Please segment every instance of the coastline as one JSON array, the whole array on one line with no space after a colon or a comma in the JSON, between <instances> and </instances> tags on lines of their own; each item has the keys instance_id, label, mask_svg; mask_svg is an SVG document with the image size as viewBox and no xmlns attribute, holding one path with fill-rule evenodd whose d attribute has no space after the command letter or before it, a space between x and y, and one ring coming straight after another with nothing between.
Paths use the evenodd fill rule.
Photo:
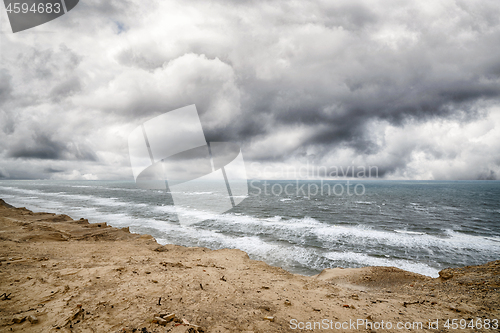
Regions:
<instances>
[{"instance_id":1,"label":"coastline","mask_svg":"<svg viewBox=\"0 0 500 333\"><path fill-rule=\"evenodd\" d=\"M300 331L315 323L328 324L328 329L315 327L320 331L394 332L396 327L375 328L374 323L422 323L424 331L429 322L438 321L439 331L449 331L443 326L447 320L500 320L500 260L482 265L443 270L436 279L390 267L367 267L355 269L328 269L313 277L297 275L249 258L245 252L238 250L215 250L158 244L152 236L132 234L127 228L118 229L102 223L89 224L86 219L72 220L69 216L46 213L34 213L26 209L12 207L1 201L0 206L0 294L0 331L51 332L287 332ZM161 314L175 313L175 320L162 322ZM335 328L335 324L348 322L348 327ZM464 328L461 332L473 332L475 328Z\"/></svg>"}]
</instances>

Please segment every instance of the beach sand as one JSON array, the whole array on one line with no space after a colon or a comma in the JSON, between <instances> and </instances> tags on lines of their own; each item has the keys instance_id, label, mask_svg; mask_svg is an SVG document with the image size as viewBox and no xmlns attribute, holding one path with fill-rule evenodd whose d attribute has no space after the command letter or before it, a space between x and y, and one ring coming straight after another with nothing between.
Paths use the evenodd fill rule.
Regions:
<instances>
[{"instance_id":1,"label":"beach sand","mask_svg":"<svg viewBox=\"0 0 500 333\"><path fill-rule=\"evenodd\" d=\"M390 267L369 267L354 269L330 268L315 276L310 277L293 274L260 261L250 260L246 253L238 250L213 250L172 245L160 246L151 236L132 234L126 229L118 229L102 224L89 224L87 220L72 220L69 216L46 213L35 213L23 208L13 208L0 201L0 332L295 332L316 325L316 331L400 332L409 330L397 329L397 325L413 325L411 331L460 332L478 331L471 328L452 330L445 327L447 319L467 320L467 324L500 319L500 260L483 265L443 270L436 279ZM435 325L437 319L438 329L428 329L429 320Z\"/></svg>"}]
</instances>

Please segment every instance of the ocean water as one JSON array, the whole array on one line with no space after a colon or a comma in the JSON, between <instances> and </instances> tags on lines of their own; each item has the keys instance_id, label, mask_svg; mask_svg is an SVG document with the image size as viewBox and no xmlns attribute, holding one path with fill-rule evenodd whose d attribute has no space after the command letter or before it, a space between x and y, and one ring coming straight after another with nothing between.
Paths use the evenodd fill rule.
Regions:
<instances>
[{"instance_id":1,"label":"ocean water","mask_svg":"<svg viewBox=\"0 0 500 333\"><path fill-rule=\"evenodd\" d=\"M33 210L69 214L73 219L88 218L90 222L104 222L117 227L130 227L131 232L152 234L161 245L169 243L188 246L201 246L213 249L234 248L246 251L251 257L299 274L309 275L318 274L322 269L337 267L392 266L434 277L444 268L479 264L500 259L500 181L352 181L348 186L345 180L333 181L254 181L249 182L249 196L239 205L224 214L217 214L188 207L174 207L168 191L138 189L133 181L0 181L0 198L13 205ZM197 200L217 202L219 193L201 190L195 186L181 194ZM176 214L188 214L200 221L190 225L180 224Z\"/></svg>"}]
</instances>

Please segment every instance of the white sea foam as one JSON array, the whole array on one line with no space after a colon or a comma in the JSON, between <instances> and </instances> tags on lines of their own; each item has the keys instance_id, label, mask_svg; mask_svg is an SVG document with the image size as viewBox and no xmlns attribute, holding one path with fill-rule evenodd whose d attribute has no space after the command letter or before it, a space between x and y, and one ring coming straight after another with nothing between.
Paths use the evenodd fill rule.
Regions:
<instances>
[{"instance_id":1,"label":"white sea foam","mask_svg":"<svg viewBox=\"0 0 500 333\"><path fill-rule=\"evenodd\" d=\"M187 195L209 195L214 194L214 192L210 192L206 191L208 192L182 192L182 194Z\"/></svg>"},{"instance_id":2,"label":"white sea foam","mask_svg":"<svg viewBox=\"0 0 500 333\"><path fill-rule=\"evenodd\" d=\"M332 260L339 261L343 261L351 263L355 263L361 266L377 266L396 267L405 270L429 276L435 278L439 276L439 270L422 263L417 263L413 261L397 259L380 258L367 255L362 253L348 252L329 252L324 256Z\"/></svg>"},{"instance_id":3,"label":"white sea foam","mask_svg":"<svg viewBox=\"0 0 500 333\"><path fill-rule=\"evenodd\" d=\"M339 241L365 246L369 245L398 247L413 252L418 250L430 252L432 248L450 252L469 250L500 253L500 247L497 241L488 240L483 237L467 235L452 231L447 231L448 237L441 237L418 232L407 231L396 232L377 230L361 226L339 226L325 224L309 217L298 219L284 220L280 217L261 219L248 216L240 216L220 215L218 219L218 227L222 228L233 225L239 228L228 228L232 230L238 230L247 234L251 234L265 232L269 234L279 235L282 239L294 239L306 236L315 236L326 244L335 244Z\"/></svg>"},{"instance_id":4,"label":"white sea foam","mask_svg":"<svg viewBox=\"0 0 500 333\"><path fill-rule=\"evenodd\" d=\"M425 235L425 233L421 232L416 232L412 231L402 230L394 229L394 232L406 234L413 235Z\"/></svg>"}]
</instances>

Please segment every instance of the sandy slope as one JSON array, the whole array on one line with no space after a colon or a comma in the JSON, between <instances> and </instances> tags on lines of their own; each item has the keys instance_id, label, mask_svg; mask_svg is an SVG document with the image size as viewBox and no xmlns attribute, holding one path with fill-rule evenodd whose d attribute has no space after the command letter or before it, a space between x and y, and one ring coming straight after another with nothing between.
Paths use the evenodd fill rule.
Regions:
<instances>
[{"instance_id":1,"label":"sandy slope","mask_svg":"<svg viewBox=\"0 0 500 333\"><path fill-rule=\"evenodd\" d=\"M30 212L23 208L12 208L0 203L0 293L5 295L0 297L0 331L49 332L274 332L302 331L299 327L316 324L317 331L402 332L397 327L398 323L415 325L411 331L456 332L473 332L472 328L453 330L443 327L447 319L466 319L469 326L471 320L500 319L500 260L479 266L443 270L441 278L435 279L389 267L369 267L357 269L329 269L314 277L299 276L248 258L247 254L238 250L213 250L169 245L161 247L151 236L130 234L127 229L116 229L103 224L90 224L85 220L72 220L69 216ZM174 312L177 318L164 326L154 321L155 316ZM428 330L429 319L434 323L438 320L438 329ZM183 319L193 325L181 324ZM413 322L422 322L422 330L419 326ZM392 329L386 329L389 321Z\"/></svg>"}]
</instances>

